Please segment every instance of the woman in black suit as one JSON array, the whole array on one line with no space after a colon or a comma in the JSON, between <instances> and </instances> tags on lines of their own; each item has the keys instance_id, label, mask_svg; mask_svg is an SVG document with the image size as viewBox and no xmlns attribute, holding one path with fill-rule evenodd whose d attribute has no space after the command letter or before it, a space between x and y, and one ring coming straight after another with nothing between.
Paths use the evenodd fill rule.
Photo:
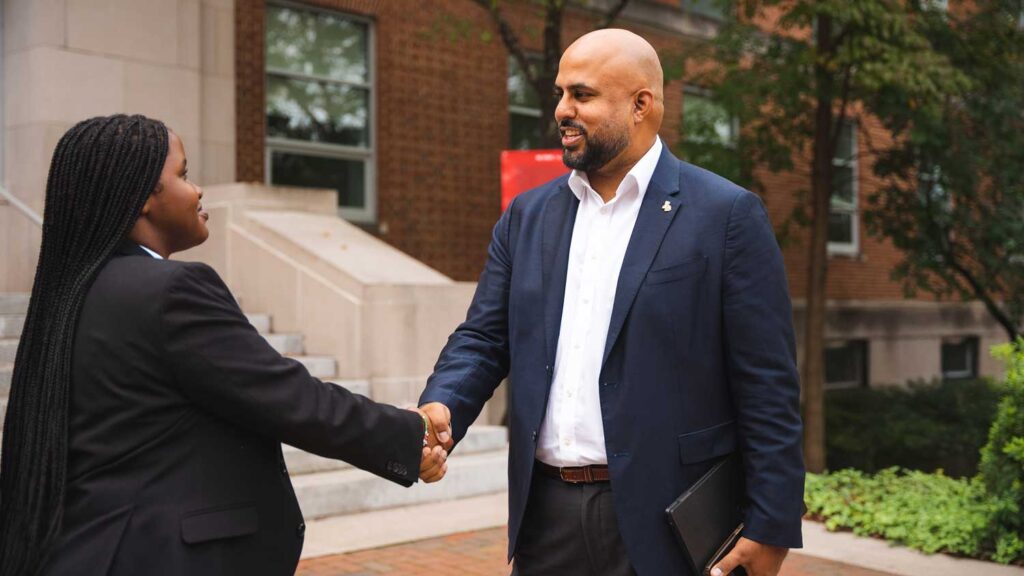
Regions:
<instances>
[{"instance_id":1,"label":"woman in black suit","mask_svg":"<svg viewBox=\"0 0 1024 576\"><path fill-rule=\"evenodd\" d=\"M283 441L316 454L341 459L407 487L419 477L432 482L445 475L445 455L422 413L382 405L311 377L301 364L278 355L249 324L221 279L206 265L165 260L170 254L201 244L208 236L201 189L189 180L183 142L158 121L139 116L90 118L67 131L55 150L48 179L42 245L26 322L15 362L0 465L0 574L293 574L301 549L304 526L279 445Z\"/></svg>"}]
</instances>

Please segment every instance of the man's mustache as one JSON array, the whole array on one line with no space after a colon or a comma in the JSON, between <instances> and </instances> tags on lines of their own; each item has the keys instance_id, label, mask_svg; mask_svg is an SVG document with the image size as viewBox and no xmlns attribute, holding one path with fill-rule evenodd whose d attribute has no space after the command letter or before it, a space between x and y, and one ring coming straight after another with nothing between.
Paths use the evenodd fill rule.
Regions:
<instances>
[{"instance_id":1,"label":"man's mustache","mask_svg":"<svg viewBox=\"0 0 1024 576\"><path fill-rule=\"evenodd\" d=\"M582 134L586 134L586 129L580 124L571 120L567 119L559 122L559 129L562 130L570 128L578 130Z\"/></svg>"}]
</instances>

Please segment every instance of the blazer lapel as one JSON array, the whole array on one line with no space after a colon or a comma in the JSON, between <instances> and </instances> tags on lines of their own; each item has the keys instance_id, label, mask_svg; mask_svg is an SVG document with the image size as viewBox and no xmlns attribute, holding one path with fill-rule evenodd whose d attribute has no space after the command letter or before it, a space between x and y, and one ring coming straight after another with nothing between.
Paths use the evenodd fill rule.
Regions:
<instances>
[{"instance_id":1,"label":"blazer lapel","mask_svg":"<svg viewBox=\"0 0 1024 576\"><path fill-rule=\"evenodd\" d=\"M684 208L678 197L679 189L679 163L665 146L642 202L623 261L618 280L602 363L604 365L618 337L641 284L657 253L668 229L675 217ZM666 212L664 206L667 201L672 208Z\"/></svg>"},{"instance_id":2,"label":"blazer lapel","mask_svg":"<svg viewBox=\"0 0 1024 576\"><path fill-rule=\"evenodd\" d=\"M546 203L543 216L542 239L542 274L544 295L544 307L547 365L553 368L556 352L565 292L570 245L579 201L566 184L562 184Z\"/></svg>"}]
</instances>

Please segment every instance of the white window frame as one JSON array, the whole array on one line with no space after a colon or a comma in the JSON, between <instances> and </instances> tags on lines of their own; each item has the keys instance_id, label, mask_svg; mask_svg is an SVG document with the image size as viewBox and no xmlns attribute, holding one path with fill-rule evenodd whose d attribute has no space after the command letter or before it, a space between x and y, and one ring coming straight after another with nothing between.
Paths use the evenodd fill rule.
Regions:
<instances>
[{"instance_id":1,"label":"white window frame","mask_svg":"<svg viewBox=\"0 0 1024 576\"><path fill-rule=\"evenodd\" d=\"M307 141L276 137L266 137L264 145L264 177L266 185L273 185L272 156L274 152L295 153L312 156L364 162L364 208L337 207L339 216L353 222L371 224L376 222L378 215L376 164L377 160L377 123L375 99L376 95L375 83L376 73L375 30L371 19L357 15L288 1L275 0L267 3L267 7L280 7L341 17L365 25L367 32L367 78L365 83L343 81L319 75L309 75L271 68L264 64L263 79L266 87L270 75L301 80L326 82L362 88L368 91L367 105L368 113L367 137L369 144L367 148L346 145ZM262 116L266 123L266 105Z\"/></svg>"},{"instance_id":2,"label":"white window frame","mask_svg":"<svg viewBox=\"0 0 1024 576\"><path fill-rule=\"evenodd\" d=\"M859 156L857 132L858 126L854 120L843 120L850 126L849 133L852 140L850 148L853 153L853 158L849 160L833 157L832 162L833 168L850 168L852 172L851 182L852 188L852 202L848 203L835 198L830 187L830 207L829 214L851 214L851 243L828 241L827 250L829 255L836 255L855 256L859 254L860 246L859 214L858 210L859 200Z\"/></svg>"},{"instance_id":3,"label":"white window frame","mask_svg":"<svg viewBox=\"0 0 1024 576\"><path fill-rule=\"evenodd\" d=\"M534 108L508 103L508 112L510 116L513 115L528 117L536 120L542 117L542 108ZM508 55L507 59L506 82L507 89L507 80L511 73L513 65L519 66L513 55ZM527 61L539 60L540 56L531 54L527 54ZM510 102L510 96L507 92L505 101ZM511 133L511 121L509 129ZM505 141L509 142L510 138Z\"/></svg>"}]
</instances>

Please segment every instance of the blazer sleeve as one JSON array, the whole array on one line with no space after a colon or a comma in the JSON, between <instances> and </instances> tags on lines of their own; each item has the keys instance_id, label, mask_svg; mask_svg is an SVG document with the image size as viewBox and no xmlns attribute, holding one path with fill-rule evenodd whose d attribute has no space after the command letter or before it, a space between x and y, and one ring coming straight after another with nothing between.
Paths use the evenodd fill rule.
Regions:
<instances>
[{"instance_id":1,"label":"blazer sleeve","mask_svg":"<svg viewBox=\"0 0 1024 576\"><path fill-rule=\"evenodd\" d=\"M244 429L326 457L344 460L358 467L407 487L417 480L422 447L423 425L421 417L413 412L378 403L333 384L314 379L300 362L280 356L248 322L225 284L211 267L198 263L186 263L173 273L165 288L160 317L164 348L173 377L185 396L205 410Z\"/></svg>"},{"instance_id":2,"label":"blazer sleeve","mask_svg":"<svg viewBox=\"0 0 1024 576\"><path fill-rule=\"evenodd\" d=\"M790 297L782 257L764 206L756 195L743 191L733 204L726 233L723 278L724 347L728 378L736 408L749 505L745 521L745 537L766 544L794 548L802 546L801 528L804 482L798 372L795 363L795 345Z\"/></svg>"},{"instance_id":3,"label":"blazer sleeve","mask_svg":"<svg viewBox=\"0 0 1024 576\"><path fill-rule=\"evenodd\" d=\"M463 438L470 424L477 418L485 403L508 373L510 358L508 327L508 311L512 264L510 245L511 224L516 207L514 199L494 227L487 259L465 321L457 327L442 350L420 400L420 405L432 402L441 402L449 408L452 414L453 439L457 442Z\"/></svg>"}]
</instances>

